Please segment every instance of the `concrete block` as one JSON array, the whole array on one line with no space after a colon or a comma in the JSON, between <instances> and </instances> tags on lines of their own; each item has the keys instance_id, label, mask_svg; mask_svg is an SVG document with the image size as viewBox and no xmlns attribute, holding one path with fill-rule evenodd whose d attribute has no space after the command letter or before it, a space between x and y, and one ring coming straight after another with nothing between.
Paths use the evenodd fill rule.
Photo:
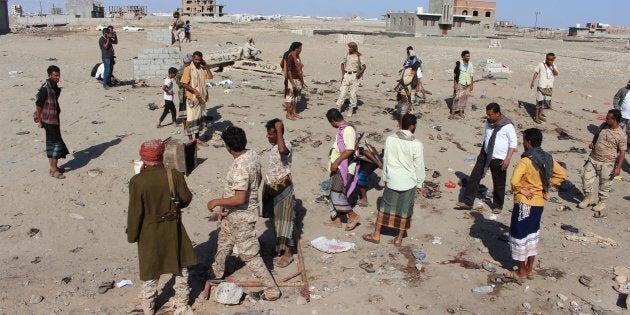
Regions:
<instances>
[{"instance_id":1,"label":"concrete block","mask_svg":"<svg viewBox=\"0 0 630 315\"><path fill-rule=\"evenodd\" d=\"M233 283L224 282L219 284L216 291L216 299L219 303L227 305L235 305L239 304L243 294L243 290L237 285Z\"/></svg>"},{"instance_id":2,"label":"concrete block","mask_svg":"<svg viewBox=\"0 0 630 315\"><path fill-rule=\"evenodd\" d=\"M337 43L343 44L347 44L351 42L354 42L358 44L363 44L365 41L365 35L351 34L338 34L337 41Z\"/></svg>"}]
</instances>

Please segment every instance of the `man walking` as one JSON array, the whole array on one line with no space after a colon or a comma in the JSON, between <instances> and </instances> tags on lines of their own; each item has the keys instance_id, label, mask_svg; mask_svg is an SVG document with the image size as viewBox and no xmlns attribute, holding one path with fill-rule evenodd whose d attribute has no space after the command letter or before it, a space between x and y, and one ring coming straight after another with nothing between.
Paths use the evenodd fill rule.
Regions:
<instances>
[{"instance_id":1,"label":"man walking","mask_svg":"<svg viewBox=\"0 0 630 315\"><path fill-rule=\"evenodd\" d=\"M155 300L157 296L158 281L161 274L173 274L175 278L173 287L175 291L173 307L177 314L188 314L193 313L188 304L190 290L188 282L188 268L197 264L197 258L191 242L181 221L181 209L188 206L192 198L192 194L188 188L184 177L181 173L171 169L165 169L163 163L164 144L162 140L158 139L142 143L139 152L143 165L140 173L131 178L129 185L129 202L127 226L126 232L129 243L138 243L138 253L140 276L142 287L139 297L141 301L141 308L145 315L155 314Z\"/></svg>"},{"instance_id":2,"label":"man walking","mask_svg":"<svg viewBox=\"0 0 630 315\"><path fill-rule=\"evenodd\" d=\"M627 92L630 91L630 79L626 86L619 89L619 90L615 95L613 101L613 108L621 111L622 118L620 124L622 130L625 130L627 137L629 146L630 148L630 97Z\"/></svg>"},{"instance_id":3,"label":"man walking","mask_svg":"<svg viewBox=\"0 0 630 315\"><path fill-rule=\"evenodd\" d=\"M378 209L378 213L374 231L363 236L364 240L373 243L380 243L381 230L383 226L398 230L398 235L392 242L397 248L401 245L405 231L409 229L413 212L414 202L417 194L422 192L425 175L425 167L423 155L423 144L414 137L418 118L412 114L406 114L402 119L401 130L388 137L385 142L383 175L386 185L382 198L382 207Z\"/></svg>"},{"instance_id":4,"label":"man walking","mask_svg":"<svg viewBox=\"0 0 630 315\"><path fill-rule=\"evenodd\" d=\"M350 42L348 45L348 53L344 58L340 66L342 79L339 98L336 103L338 109L341 111L346 99L349 93L350 101L350 106L348 116L352 116L354 111L357 109L357 98L356 94L359 86L359 79L361 79L366 68L366 65L362 63L361 58L362 54L358 50L358 45L354 42Z\"/></svg>"},{"instance_id":5,"label":"man walking","mask_svg":"<svg viewBox=\"0 0 630 315\"><path fill-rule=\"evenodd\" d=\"M511 187L514 198L514 206L512 212L509 236L509 240L512 258L517 261L518 269L508 274L511 278L525 279L531 277L536 256L538 252L537 248L540 238L540 225L545 202L548 198L548 194L550 186L561 184L566 178L566 172L552 156L541 148L543 137L542 132L538 129L532 128L523 131L523 146L525 151L515 168L511 180Z\"/></svg>"},{"instance_id":6,"label":"man walking","mask_svg":"<svg viewBox=\"0 0 630 315\"><path fill-rule=\"evenodd\" d=\"M100 37L98 42L101 53L104 68L103 81L103 86L106 90L110 88L111 84L111 78L113 66L114 58L113 40L110 35L110 29L105 27L102 31L102 36Z\"/></svg>"},{"instance_id":7,"label":"man walking","mask_svg":"<svg viewBox=\"0 0 630 315\"><path fill-rule=\"evenodd\" d=\"M60 128L60 113L61 111L58 100L62 89L58 85L60 78L60 68L54 65L50 65L47 70L48 78L39 89L36 99L36 108L35 117L36 122L40 128L44 128L46 137L46 152L49 162L49 172L50 176L58 179L64 179L63 169L58 168L58 160L65 157L69 152L62 138Z\"/></svg>"},{"instance_id":8,"label":"man walking","mask_svg":"<svg viewBox=\"0 0 630 315\"><path fill-rule=\"evenodd\" d=\"M506 171L509 166L511 158L517 146L517 135L512 121L501 113L500 106L496 103L491 103L486 106L486 113L487 119L485 125L484 139L482 147L465 189L463 201L456 204L458 208L467 210L472 209L475 198L477 195L480 181L485 175L487 169L489 168L492 175L493 187L493 200L492 213L499 214L502 210L504 204L506 175Z\"/></svg>"},{"instance_id":9,"label":"man walking","mask_svg":"<svg viewBox=\"0 0 630 315\"><path fill-rule=\"evenodd\" d=\"M627 149L627 136L623 129L618 125L621 120L621 112L617 109L613 109L608 111L606 118L606 122L601 125L599 131L594 137L589 147L592 151L584 167L582 178L583 189L585 197L578 205L578 208L585 208L591 206L594 201L594 197L592 193L592 187L596 179L599 178L599 192L598 190L599 202L591 209L595 212L594 217L599 218L605 217L604 212L611 188L613 178L619 176L621 168L625 158L625 152Z\"/></svg>"},{"instance_id":10,"label":"man walking","mask_svg":"<svg viewBox=\"0 0 630 315\"><path fill-rule=\"evenodd\" d=\"M220 207L221 225L217 243L217 249L214 262L211 267L210 279L220 279L224 277L226 260L234 248L239 257L266 286L262 292L258 292L253 296L270 301L277 300L281 293L271 274L265 265L259 253L260 247L255 228L259 204L258 191L261 179L261 167L258 155L254 150L246 149L247 141L245 132L240 128L232 126L226 129L221 135L229 154L235 159L228 170L226 181L223 192L223 198L212 199L207 203L208 210L212 212L216 207Z\"/></svg>"},{"instance_id":11,"label":"man walking","mask_svg":"<svg viewBox=\"0 0 630 315\"><path fill-rule=\"evenodd\" d=\"M554 79L558 74L558 69L554 62L556 58L554 53L547 53L545 62L539 63L535 71L530 85L530 89L533 89L536 83L536 116L533 120L540 125L544 121L546 121L543 109L547 109L551 108Z\"/></svg>"},{"instance_id":12,"label":"man walking","mask_svg":"<svg viewBox=\"0 0 630 315\"><path fill-rule=\"evenodd\" d=\"M454 84L453 88L454 92L452 108L448 119L455 119L455 113L459 113L460 118L465 118L465 110L468 104L468 98L473 90L474 78L474 67L470 60L470 52L467 50L463 50L461 54L462 61L457 61L454 70Z\"/></svg>"},{"instance_id":13,"label":"man walking","mask_svg":"<svg viewBox=\"0 0 630 315\"><path fill-rule=\"evenodd\" d=\"M187 121L186 112L186 90L181 83L181 79L185 68L191 64L193 59L192 55L188 54L183 59L183 64L177 72L175 80L178 85L178 98L179 102L178 109L179 112L178 115L184 127L184 130L186 130L186 119Z\"/></svg>"},{"instance_id":14,"label":"man walking","mask_svg":"<svg viewBox=\"0 0 630 315\"><path fill-rule=\"evenodd\" d=\"M206 105L209 99L208 92L206 86L206 79L212 79L213 75L209 67L204 60L201 52L194 51L192 63L184 69L179 83L186 91L186 113L187 119L186 124L186 130L189 140L193 141L193 135L196 142L202 146L208 146L208 144L200 139L200 132L204 130L205 125Z\"/></svg>"}]
</instances>

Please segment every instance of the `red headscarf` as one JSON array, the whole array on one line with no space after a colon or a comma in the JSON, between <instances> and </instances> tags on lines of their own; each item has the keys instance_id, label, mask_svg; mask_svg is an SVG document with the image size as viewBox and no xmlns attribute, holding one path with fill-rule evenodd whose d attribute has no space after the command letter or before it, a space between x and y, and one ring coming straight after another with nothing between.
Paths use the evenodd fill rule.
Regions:
<instances>
[{"instance_id":1,"label":"red headscarf","mask_svg":"<svg viewBox=\"0 0 630 315\"><path fill-rule=\"evenodd\" d=\"M163 155L165 147L163 141L159 139L153 139L155 140L150 140L143 143L140 148L139 153L140 157L143 162L144 166L143 168L147 166L154 166L163 164Z\"/></svg>"}]
</instances>

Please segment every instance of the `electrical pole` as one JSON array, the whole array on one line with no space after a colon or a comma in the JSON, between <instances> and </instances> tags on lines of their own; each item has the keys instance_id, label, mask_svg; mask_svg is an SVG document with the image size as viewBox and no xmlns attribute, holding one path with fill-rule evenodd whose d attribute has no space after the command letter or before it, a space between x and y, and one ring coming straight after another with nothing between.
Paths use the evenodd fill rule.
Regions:
<instances>
[{"instance_id":1,"label":"electrical pole","mask_svg":"<svg viewBox=\"0 0 630 315\"><path fill-rule=\"evenodd\" d=\"M535 14L535 25L534 27L536 31L538 29L537 25L538 17L541 13L542 12L536 11Z\"/></svg>"}]
</instances>

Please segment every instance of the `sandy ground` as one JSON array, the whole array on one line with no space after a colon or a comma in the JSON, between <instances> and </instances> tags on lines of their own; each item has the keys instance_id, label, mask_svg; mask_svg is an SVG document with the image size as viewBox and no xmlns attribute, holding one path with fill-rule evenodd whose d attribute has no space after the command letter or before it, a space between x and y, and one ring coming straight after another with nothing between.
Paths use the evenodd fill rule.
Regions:
<instances>
[{"instance_id":1,"label":"sandy ground","mask_svg":"<svg viewBox=\"0 0 630 315\"><path fill-rule=\"evenodd\" d=\"M503 49L488 49L488 39L367 37L360 49L368 68L359 93L362 104L352 120L380 150L387 134L397 126L390 113L396 97L391 91L407 45L414 45L424 62L424 86L433 93L426 104L415 107L422 115L416 135L424 143L427 179L440 183L442 198L417 200L412 226L400 249L386 243L390 236L384 235L381 245L368 244L359 237L372 229L382 182L377 171L368 194L372 206L358 209L363 223L353 232L322 226L329 210L313 200L321 194L319 183L326 178L325 165L330 142L324 139L336 133L323 116L337 98L338 82L317 85L316 81L339 80L339 63L345 52L345 45L335 43L336 36L295 37L285 28L207 25L196 29L194 42L183 47L186 51L222 49L227 41L241 42L248 33L254 36L265 60L275 63L293 40L302 41L305 78L310 90L301 106L303 121L286 121L287 139L301 141L295 149L293 166L300 231L312 295L311 303L300 305L296 289L284 289L281 301L256 303L246 300L239 306L225 306L199 299L203 273L211 261L217 233L216 224L205 221L207 200L219 195L226 169L232 160L224 148L201 148L198 153L200 165L186 180L195 197L184 213L184 223L203 263L194 271L192 299L198 314L256 311L285 314L565 314L571 300L579 303L586 314L590 307L582 298L617 313L627 313L614 290L612 266L629 265L629 166L625 163L622 181L615 181L606 220L592 219L590 211L575 209L581 193L567 184L546 206L542 227L538 274L523 285L512 284L498 285L492 294L473 294L469 289L488 284L492 274L478 267L486 257L500 262L499 273L513 267L508 244L499 238L509 227L511 196L506 201L506 210L493 221L489 210L467 212L453 210L460 188L448 189L443 183L471 172L473 162L465 158L477 155L486 104L496 100L521 131L535 125L528 113L535 98L528 86L534 68L547 51L555 51L560 72L554 91L554 109L547 112L548 122L540 126L546 135L542 146L568 165L569 180L579 186L582 166L588 154L573 152L569 148L586 149L592 136L589 130L602 122L596 119L610 108L611 96L628 80L630 58L619 43L569 43L560 41L512 39L502 40ZM0 154L2 164L0 225L11 225L0 232L0 314L121 314L136 305L139 286L136 246L126 242L125 228L129 181L140 144L147 139L185 136L179 127L154 128L161 110L149 111L146 104L161 100L160 79L148 80L148 87L119 86L106 92L89 74L92 65L100 60L97 31L6 35L0 38L0 85L3 89L1 137L4 147ZM226 91L222 88L210 88L212 124L209 131L220 130L232 124L246 129L250 148L262 153L270 147L265 138L264 121L283 116L280 76L228 69L215 75L214 82L229 78L242 87ZM62 67L62 135L74 155L62 162L71 169L64 181L48 177L44 147L44 132L33 125L34 95L50 63ZM468 110L466 119L449 121L445 99L452 93L451 70L462 49L470 49L475 65L483 58L493 58L515 71L508 79L477 81L472 102L479 110ZM132 59L144 48L161 46L147 41L145 33L121 33L115 75L123 80L132 79ZM319 235L357 243L351 252L327 255L307 245ZM616 247L566 240L561 223L616 240ZM262 218L258 224L265 259L270 260L272 234ZM134 284L98 295L98 283L129 278ZM427 255L419 272L411 250L422 247ZM164 289L159 305L172 296L172 281L163 276ZM374 264L376 272L369 275L357 265L365 258ZM557 126L565 129L576 140L558 140ZM248 269L237 264L236 278L251 279ZM591 275L591 289L578 283L579 275ZM278 278L292 270L273 270ZM556 211L560 205L567 205L572 211ZM24 71L10 77L9 70ZM317 140L324 142L320 147L311 146ZM521 146L511 164L517 163ZM434 170L442 175L432 179ZM488 177L482 182L492 187ZM439 236L441 244L432 243Z\"/></svg>"}]
</instances>

